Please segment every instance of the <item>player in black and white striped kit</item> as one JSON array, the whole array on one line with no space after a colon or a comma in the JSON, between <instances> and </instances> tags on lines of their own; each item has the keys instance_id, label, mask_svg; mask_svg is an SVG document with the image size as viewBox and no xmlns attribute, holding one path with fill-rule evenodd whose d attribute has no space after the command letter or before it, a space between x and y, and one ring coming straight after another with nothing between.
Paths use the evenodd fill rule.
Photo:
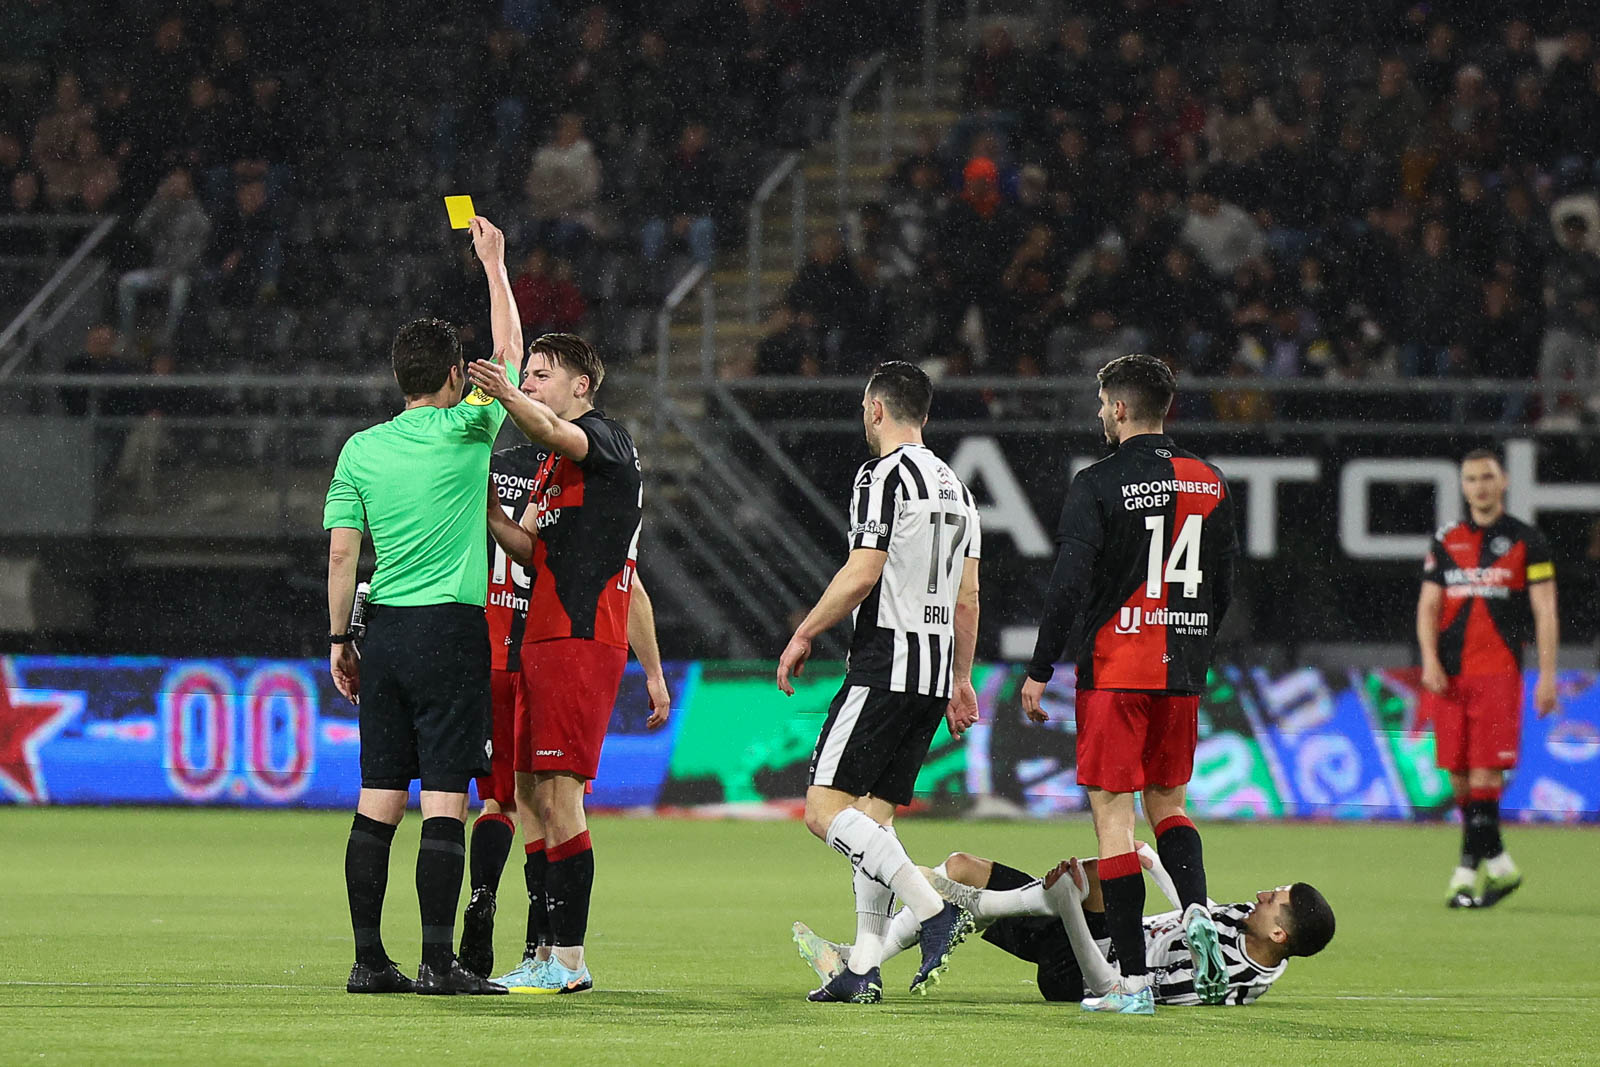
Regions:
<instances>
[{"instance_id":1,"label":"player in black and white striped kit","mask_svg":"<svg viewBox=\"0 0 1600 1067\"><path fill-rule=\"evenodd\" d=\"M862 466L852 488L848 559L786 646L777 669L777 685L789 696L817 637L853 613L855 628L844 684L831 706L812 757L805 820L812 833L851 859L858 919L857 946L849 968L809 995L812 1001L869 1003L882 1000L878 958L896 895L920 922L922 962L910 990L921 995L939 978L951 951L973 927L970 915L944 902L909 858L891 827L896 807L910 802L915 780L942 717L957 736L978 717L971 672L977 632L980 520L972 496L946 464L921 443L933 388L926 374L911 363L891 362L880 365L868 382L862 403L866 440L877 458Z\"/></svg>"},{"instance_id":2,"label":"player in black and white striped kit","mask_svg":"<svg viewBox=\"0 0 1600 1067\"><path fill-rule=\"evenodd\" d=\"M1121 975L1108 931L1096 860L1067 859L1040 878L974 854L955 852L929 875L939 893L972 913L985 941L1037 967L1037 989L1046 1001L1073 1002L1106 993ZM1222 904L1208 900L1204 903L1217 928L1225 985L1219 1004L1251 1004L1287 971L1289 958L1314 956L1327 946L1335 931L1334 912L1320 892L1305 882L1257 892L1250 901ZM1140 863L1177 910L1142 918L1142 935L1154 1002L1172 1006L1197 1006L1203 1002L1195 987L1194 957L1187 947L1180 896L1155 849L1143 844L1136 849ZM826 980L842 970L854 948L829 942L797 922L794 937L804 959ZM884 955L886 959L916 943L915 919L903 910L890 924Z\"/></svg>"}]
</instances>

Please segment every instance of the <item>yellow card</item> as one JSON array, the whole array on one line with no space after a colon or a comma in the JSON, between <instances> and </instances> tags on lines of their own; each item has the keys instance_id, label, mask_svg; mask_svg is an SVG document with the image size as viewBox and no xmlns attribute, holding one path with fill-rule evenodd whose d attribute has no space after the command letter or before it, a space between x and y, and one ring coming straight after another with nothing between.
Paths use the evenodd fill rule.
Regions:
<instances>
[{"instance_id":1,"label":"yellow card","mask_svg":"<svg viewBox=\"0 0 1600 1067\"><path fill-rule=\"evenodd\" d=\"M471 218L475 215L471 195L456 195L443 197L448 214L451 228L459 230L469 228Z\"/></svg>"}]
</instances>

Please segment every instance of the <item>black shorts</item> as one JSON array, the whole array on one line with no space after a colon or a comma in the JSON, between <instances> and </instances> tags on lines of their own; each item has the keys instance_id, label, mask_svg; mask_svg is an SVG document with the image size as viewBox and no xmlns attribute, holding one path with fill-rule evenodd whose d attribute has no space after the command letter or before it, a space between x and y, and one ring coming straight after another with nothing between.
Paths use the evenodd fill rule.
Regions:
<instances>
[{"instance_id":1,"label":"black shorts","mask_svg":"<svg viewBox=\"0 0 1600 1067\"><path fill-rule=\"evenodd\" d=\"M857 797L870 795L901 806L911 802L914 783L950 700L943 698L847 684L832 701L809 764L809 784L836 789Z\"/></svg>"},{"instance_id":2,"label":"black shorts","mask_svg":"<svg viewBox=\"0 0 1600 1067\"><path fill-rule=\"evenodd\" d=\"M982 932L983 939L1004 951L1036 966L1036 982L1044 1000L1054 1002L1081 1001L1085 994L1082 972L1060 919L1053 916L1016 916L997 919ZM995 862L986 889L1004 890L1020 888L1036 880L1025 873Z\"/></svg>"},{"instance_id":3,"label":"black shorts","mask_svg":"<svg viewBox=\"0 0 1600 1067\"><path fill-rule=\"evenodd\" d=\"M360 759L364 786L393 789L398 782L421 778L425 787L464 792L468 778L488 775L490 767L492 716L488 627L483 607L451 603L412 607L369 605L367 631L361 644Z\"/></svg>"}]
</instances>

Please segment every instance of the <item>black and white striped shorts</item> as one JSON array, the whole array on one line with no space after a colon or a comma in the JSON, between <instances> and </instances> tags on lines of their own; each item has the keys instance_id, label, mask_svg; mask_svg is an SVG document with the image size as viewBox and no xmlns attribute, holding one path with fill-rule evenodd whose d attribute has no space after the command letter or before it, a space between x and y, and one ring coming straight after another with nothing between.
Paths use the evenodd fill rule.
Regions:
<instances>
[{"instance_id":1,"label":"black and white striped shorts","mask_svg":"<svg viewBox=\"0 0 1600 1067\"><path fill-rule=\"evenodd\" d=\"M949 702L948 698L897 692L847 683L833 700L810 761L808 783L836 789L857 797L871 795L901 806L910 803L916 778Z\"/></svg>"}]
</instances>

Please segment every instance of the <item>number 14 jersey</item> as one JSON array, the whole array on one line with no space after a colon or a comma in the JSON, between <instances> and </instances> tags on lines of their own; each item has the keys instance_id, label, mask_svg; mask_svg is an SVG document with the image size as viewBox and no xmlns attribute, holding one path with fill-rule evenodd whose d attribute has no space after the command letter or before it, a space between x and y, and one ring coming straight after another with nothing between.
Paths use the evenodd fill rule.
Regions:
<instances>
[{"instance_id":1,"label":"number 14 jersey","mask_svg":"<svg viewBox=\"0 0 1600 1067\"><path fill-rule=\"evenodd\" d=\"M1080 472L1073 481L1064 504L1057 536L1058 558L1029 675L1047 681L1056 658L1070 642L1076 656L1077 688L1193 694L1203 690L1217 629L1230 601L1237 542L1232 496L1216 467L1180 449L1165 434L1143 434L1125 440L1114 454Z\"/></svg>"},{"instance_id":2,"label":"number 14 jersey","mask_svg":"<svg viewBox=\"0 0 1600 1067\"><path fill-rule=\"evenodd\" d=\"M954 616L965 560L981 558L980 518L971 494L945 462L923 445L907 443L859 468L851 499L849 542L851 549L877 549L888 553L882 576L857 609L845 684L936 697L950 696L954 642Z\"/></svg>"}]
</instances>

